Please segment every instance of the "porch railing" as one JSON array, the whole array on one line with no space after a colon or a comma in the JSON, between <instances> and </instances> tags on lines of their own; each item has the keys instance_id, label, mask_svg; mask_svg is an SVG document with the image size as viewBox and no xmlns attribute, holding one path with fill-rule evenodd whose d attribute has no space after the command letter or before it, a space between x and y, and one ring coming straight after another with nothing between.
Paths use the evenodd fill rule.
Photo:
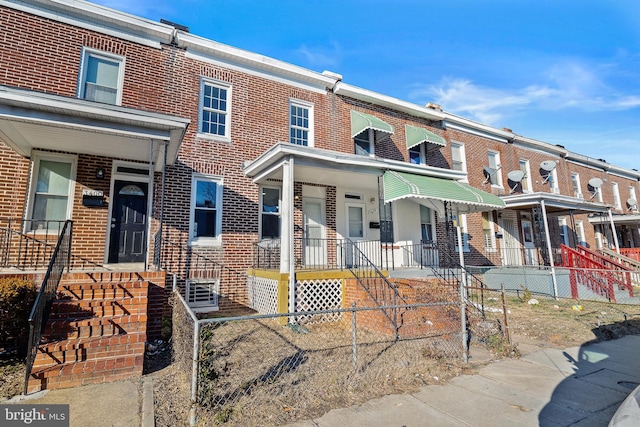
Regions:
<instances>
[{"instance_id":1,"label":"porch railing","mask_svg":"<svg viewBox=\"0 0 640 427\"><path fill-rule=\"evenodd\" d=\"M56 247L56 243L66 222L55 220L26 220L19 218L0 218L0 268L16 268L22 270L42 268L46 268Z\"/></svg>"},{"instance_id":2,"label":"porch railing","mask_svg":"<svg viewBox=\"0 0 640 427\"><path fill-rule=\"evenodd\" d=\"M29 379L41 340L43 332L47 322L52 302L56 297L58 285L65 269L69 270L73 225L72 221L66 220L60 232L50 260L48 266L43 282L40 288L29 318L29 327L30 331L29 335L24 392L25 396L27 393Z\"/></svg>"}]
</instances>

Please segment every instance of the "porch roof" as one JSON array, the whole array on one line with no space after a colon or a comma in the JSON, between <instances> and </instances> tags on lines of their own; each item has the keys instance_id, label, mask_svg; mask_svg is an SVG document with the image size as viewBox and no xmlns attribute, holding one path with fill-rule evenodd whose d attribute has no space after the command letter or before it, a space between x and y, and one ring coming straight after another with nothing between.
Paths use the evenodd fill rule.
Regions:
<instances>
[{"instance_id":1,"label":"porch roof","mask_svg":"<svg viewBox=\"0 0 640 427\"><path fill-rule=\"evenodd\" d=\"M614 224L619 225L634 225L640 227L640 213L633 213L631 214L613 214L612 217ZM610 222L608 215L600 215L594 214L589 216L588 221L592 224L609 224Z\"/></svg>"},{"instance_id":2,"label":"porch roof","mask_svg":"<svg viewBox=\"0 0 640 427\"><path fill-rule=\"evenodd\" d=\"M384 197L385 203L403 199L409 199L436 209L440 213L444 212L444 202L452 203L461 213L488 211L504 208L504 202L498 197L472 187L468 184L457 181L393 171L388 171L383 174Z\"/></svg>"},{"instance_id":3,"label":"porch roof","mask_svg":"<svg viewBox=\"0 0 640 427\"><path fill-rule=\"evenodd\" d=\"M527 209L540 204L544 200L546 210L550 213L566 213L570 212L577 213L606 213L611 206L589 201L580 198L557 194L541 192L532 193L518 194L506 196L501 196L506 208L518 210Z\"/></svg>"},{"instance_id":4,"label":"porch roof","mask_svg":"<svg viewBox=\"0 0 640 427\"><path fill-rule=\"evenodd\" d=\"M146 162L150 160L150 141L155 142L153 149L152 158L156 171L160 171L164 162L164 153L161 144L167 144L167 164L173 164L187 127L191 123L189 119L154 113L118 106L4 86L0 86L0 139L21 155L30 158L33 150L52 150L94 155Z\"/></svg>"}]
</instances>

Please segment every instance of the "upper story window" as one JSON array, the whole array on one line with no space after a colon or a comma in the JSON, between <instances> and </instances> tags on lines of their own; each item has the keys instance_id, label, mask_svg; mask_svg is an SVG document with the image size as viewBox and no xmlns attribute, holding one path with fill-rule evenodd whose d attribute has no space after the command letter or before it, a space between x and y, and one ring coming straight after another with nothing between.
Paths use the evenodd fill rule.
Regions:
<instances>
[{"instance_id":1,"label":"upper story window","mask_svg":"<svg viewBox=\"0 0 640 427\"><path fill-rule=\"evenodd\" d=\"M119 105L121 104L122 96L122 90L124 75L124 68L125 58L121 56L111 54L87 48L84 47L81 67L78 96L80 98L98 102Z\"/></svg>"},{"instance_id":2,"label":"upper story window","mask_svg":"<svg viewBox=\"0 0 640 427\"><path fill-rule=\"evenodd\" d=\"M218 178L199 175L192 176L192 187L190 221L190 242L193 244L215 244L220 242L222 218L222 181Z\"/></svg>"},{"instance_id":3,"label":"upper story window","mask_svg":"<svg viewBox=\"0 0 640 427\"><path fill-rule=\"evenodd\" d=\"M622 207L620 197L619 188L618 183L614 182L612 182L613 202L615 208L618 209L622 209Z\"/></svg>"},{"instance_id":4,"label":"upper story window","mask_svg":"<svg viewBox=\"0 0 640 427\"><path fill-rule=\"evenodd\" d=\"M374 129L366 129L354 137L354 151L356 155L370 156L374 155Z\"/></svg>"},{"instance_id":5,"label":"upper story window","mask_svg":"<svg viewBox=\"0 0 640 427\"><path fill-rule=\"evenodd\" d=\"M231 86L227 83L205 79L201 79L200 96L199 109L200 107L198 131L200 136L216 137L223 139L230 139L230 122L231 100Z\"/></svg>"},{"instance_id":6,"label":"upper story window","mask_svg":"<svg viewBox=\"0 0 640 427\"><path fill-rule=\"evenodd\" d=\"M413 164L425 164L426 162L426 158L424 152L424 144L419 144L419 145L409 148L409 162Z\"/></svg>"},{"instance_id":7,"label":"upper story window","mask_svg":"<svg viewBox=\"0 0 640 427\"><path fill-rule=\"evenodd\" d=\"M488 153L488 164L490 171L489 175L487 178L491 185L498 187L502 187L502 177L500 159L500 155L498 152L490 151Z\"/></svg>"},{"instance_id":8,"label":"upper story window","mask_svg":"<svg viewBox=\"0 0 640 427\"><path fill-rule=\"evenodd\" d=\"M582 198L583 196L581 189L580 182L580 178L578 173L571 173L571 180L573 189L573 193L574 197L577 197Z\"/></svg>"},{"instance_id":9,"label":"upper story window","mask_svg":"<svg viewBox=\"0 0 640 427\"><path fill-rule=\"evenodd\" d=\"M451 142L452 164L452 169L455 170L465 172L467 171L464 145L459 143Z\"/></svg>"},{"instance_id":10,"label":"upper story window","mask_svg":"<svg viewBox=\"0 0 640 427\"><path fill-rule=\"evenodd\" d=\"M278 239L281 235L281 212L280 207L281 201L280 188L263 187L261 201L262 205L261 212L261 239Z\"/></svg>"},{"instance_id":11,"label":"upper story window","mask_svg":"<svg viewBox=\"0 0 640 427\"><path fill-rule=\"evenodd\" d=\"M638 200L637 202L635 187L633 186L629 186L629 197L628 204L629 202L629 207L632 211L637 212L638 210Z\"/></svg>"},{"instance_id":12,"label":"upper story window","mask_svg":"<svg viewBox=\"0 0 640 427\"><path fill-rule=\"evenodd\" d=\"M525 159L520 159L519 164L520 170L524 173L524 177L521 182L521 187L523 192L531 192L532 190L531 173L529 160Z\"/></svg>"},{"instance_id":13,"label":"upper story window","mask_svg":"<svg viewBox=\"0 0 640 427\"><path fill-rule=\"evenodd\" d=\"M32 180L33 186L31 191L30 208L31 225L27 228L32 231L43 229L60 229L60 222L70 218L72 210L77 157L58 154L35 154Z\"/></svg>"},{"instance_id":14,"label":"upper story window","mask_svg":"<svg viewBox=\"0 0 640 427\"><path fill-rule=\"evenodd\" d=\"M547 179L549 183L551 193L552 192L558 194L560 193L558 182L557 173L557 169L554 168L551 172L548 173Z\"/></svg>"},{"instance_id":15,"label":"upper story window","mask_svg":"<svg viewBox=\"0 0 640 427\"><path fill-rule=\"evenodd\" d=\"M308 103L291 99L289 107L289 142L293 144L305 146L313 146L313 105Z\"/></svg>"}]
</instances>

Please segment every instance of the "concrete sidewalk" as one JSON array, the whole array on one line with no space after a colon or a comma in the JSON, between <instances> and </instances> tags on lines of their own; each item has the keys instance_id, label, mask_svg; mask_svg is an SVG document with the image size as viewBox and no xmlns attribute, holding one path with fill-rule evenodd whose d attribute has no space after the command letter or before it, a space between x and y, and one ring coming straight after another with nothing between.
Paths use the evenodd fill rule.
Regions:
<instances>
[{"instance_id":1,"label":"concrete sidewalk","mask_svg":"<svg viewBox=\"0 0 640 427\"><path fill-rule=\"evenodd\" d=\"M334 410L316 419L290 424L289 427L313 427L348 426L352 427L433 426L506 426L606 426L622 402L640 384L640 336L628 336L617 340L597 343L562 350L519 345L525 355L521 358L493 362L481 367L476 374L457 377L445 385L427 386L415 394L385 396L356 407ZM635 424L640 425L640 416Z\"/></svg>"}]
</instances>

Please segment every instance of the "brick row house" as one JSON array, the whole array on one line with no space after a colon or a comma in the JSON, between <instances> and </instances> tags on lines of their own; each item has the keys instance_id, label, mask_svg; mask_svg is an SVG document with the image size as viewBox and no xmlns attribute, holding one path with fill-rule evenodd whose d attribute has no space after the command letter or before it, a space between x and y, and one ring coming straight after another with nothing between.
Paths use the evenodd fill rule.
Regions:
<instances>
[{"instance_id":1,"label":"brick row house","mask_svg":"<svg viewBox=\"0 0 640 427\"><path fill-rule=\"evenodd\" d=\"M421 106L350 85L334 72L316 72L190 34L185 26L151 21L83 1L0 0L0 25L3 29L0 82L0 208L4 268L42 271L46 263L36 265L26 249L56 237L61 223L72 219L71 270L89 272L136 272L149 279L147 336L158 336L165 288L175 279L188 302L198 311L233 310L248 306L261 312L323 308L347 303L343 280L347 270L365 259L384 272L439 266L447 256L467 265L555 265L560 245L600 248L634 248L640 245L636 193L640 174L566 149L459 117L431 104Z\"/></svg>"}]
</instances>

